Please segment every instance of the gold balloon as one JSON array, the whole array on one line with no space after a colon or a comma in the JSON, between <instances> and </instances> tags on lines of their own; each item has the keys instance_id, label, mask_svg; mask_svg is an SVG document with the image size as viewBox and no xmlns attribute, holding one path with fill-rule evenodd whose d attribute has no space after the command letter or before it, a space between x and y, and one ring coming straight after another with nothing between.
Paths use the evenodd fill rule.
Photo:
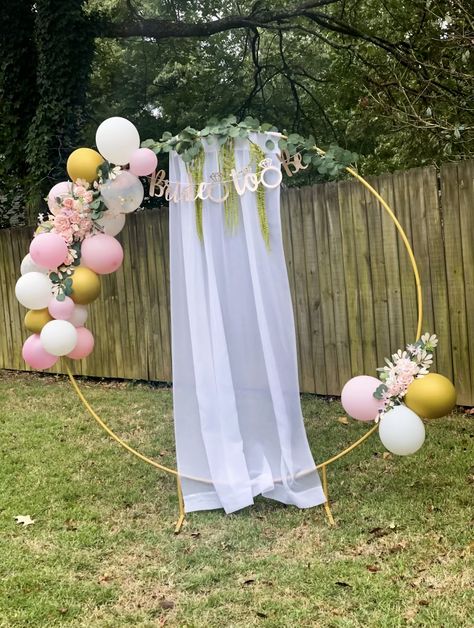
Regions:
<instances>
[{"instance_id":1,"label":"gold balloon","mask_svg":"<svg viewBox=\"0 0 474 628\"><path fill-rule=\"evenodd\" d=\"M404 401L408 407L422 418L430 419L439 418L450 413L456 403L456 391L450 380L440 374L430 373L429 374L412 382L408 388Z\"/></svg>"},{"instance_id":2,"label":"gold balloon","mask_svg":"<svg viewBox=\"0 0 474 628\"><path fill-rule=\"evenodd\" d=\"M39 334L45 325L53 319L49 312L48 308L44 308L37 310L29 310L25 316L24 321L26 329L34 333Z\"/></svg>"},{"instance_id":3,"label":"gold balloon","mask_svg":"<svg viewBox=\"0 0 474 628\"><path fill-rule=\"evenodd\" d=\"M88 268L84 267L77 267L72 276L72 291L71 298L75 303L83 305L89 304L99 296L101 287L100 280L97 274Z\"/></svg>"},{"instance_id":4,"label":"gold balloon","mask_svg":"<svg viewBox=\"0 0 474 628\"><path fill-rule=\"evenodd\" d=\"M79 148L72 152L67 161L67 172L72 181L75 181L79 178L91 182L97 179L97 167L104 162L104 158L95 150L87 148Z\"/></svg>"}]
</instances>

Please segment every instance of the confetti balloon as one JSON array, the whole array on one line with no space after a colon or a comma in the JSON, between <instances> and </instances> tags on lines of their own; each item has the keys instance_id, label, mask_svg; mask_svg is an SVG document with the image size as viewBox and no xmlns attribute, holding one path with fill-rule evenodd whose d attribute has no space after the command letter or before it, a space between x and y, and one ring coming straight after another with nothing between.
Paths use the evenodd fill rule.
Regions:
<instances>
[{"instance_id":1,"label":"confetti balloon","mask_svg":"<svg viewBox=\"0 0 474 628\"><path fill-rule=\"evenodd\" d=\"M138 178L128 171L122 171L113 179L107 180L100 188L101 195L107 208L115 213L129 213L135 211L142 203L144 196L144 191L143 186Z\"/></svg>"},{"instance_id":2,"label":"confetti balloon","mask_svg":"<svg viewBox=\"0 0 474 628\"><path fill-rule=\"evenodd\" d=\"M108 210L103 213L102 217L96 220L96 222L103 230L105 234L112 236L118 235L125 225L126 219L125 214L115 212Z\"/></svg>"},{"instance_id":3,"label":"confetti balloon","mask_svg":"<svg viewBox=\"0 0 474 628\"><path fill-rule=\"evenodd\" d=\"M69 181L64 181L59 183L58 183L52 187L48 195L48 206L52 214L56 214L59 208L59 206L56 200L58 198L72 194L72 183Z\"/></svg>"}]
</instances>

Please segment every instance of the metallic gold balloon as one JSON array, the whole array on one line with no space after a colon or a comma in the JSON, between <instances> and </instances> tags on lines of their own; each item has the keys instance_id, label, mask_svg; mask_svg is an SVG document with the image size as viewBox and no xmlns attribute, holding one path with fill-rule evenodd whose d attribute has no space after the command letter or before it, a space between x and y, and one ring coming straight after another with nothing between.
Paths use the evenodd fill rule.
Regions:
<instances>
[{"instance_id":1,"label":"metallic gold balloon","mask_svg":"<svg viewBox=\"0 0 474 628\"><path fill-rule=\"evenodd\" d=\"M101 287L100 280L97 274L88 268L84 267L77 267L72 276L72 287L73 291L71 295L72 300L77 304L86 305L92 302L99 296Z\"/></svg>"},{"instance_id":2,"label":"metallic gold balloon","mask_svg":"<svg viewBox=\"0 0 474 628\"><path fill-rule=\"evenodd\" d=\"M429 374L412 382L408 388L404 402L410 409L423 418L430 419L439 418L450 413L456 404L456 391L450 380L440 374L430 373Z\"/></svg>"},{"instance_id":3,"label":"metallic gold balloon","mask_svg":"<svg viewBox=\"0 0 474 628\"><path fill-rule=\"evenodd\" d=\"M104 162L104 158L95 150L87 148L79 148L72 152L67 161L67 172L72 181L76 181L78 178L87 180L89 183L97 179L97 167Z\"/></svg>"},{"instance_id":4,"label":"metallic gold balloon","mask_svg":"<svg viewBox=\"0 0 474 628\"><path fill-rule=\"evenodd\" d=\"M24 322L26 329L34 333L39 334L45 325L53 319L47 308L37 310L29 310L25 316Z\"/></svg>"}]
</instances>

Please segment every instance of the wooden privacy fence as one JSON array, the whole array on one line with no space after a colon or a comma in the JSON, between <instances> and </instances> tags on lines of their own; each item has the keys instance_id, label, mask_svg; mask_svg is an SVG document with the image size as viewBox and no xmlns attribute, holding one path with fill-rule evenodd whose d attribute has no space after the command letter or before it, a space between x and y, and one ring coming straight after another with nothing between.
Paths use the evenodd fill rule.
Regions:
<instances>
[{"instance_id":1,"label":"wooden privacy fence","mask_svg":"<svg viewBox=\"0 0 474 628\"><path fill-rule=\"evenodd\" d=\"M407 255L391 221L361 184L349 181L282 191L282 219L285 249L296 320L301 391L338 396L345 382L355 374L375 374L376 366L382 366L384 358L415 339L416 321L416 287ZM452 379L458 390L458 404L474 405L474 160L444 165L439 173L431 166L368 179L393 208L413 245L421 275L424 301L424 329L440 336L434 369ZM92 306L88 325L95 334L97 348L89 359L74 363L74 373L95 376L171 381L168 215L166 211L149 211L131 216L119 237L125 249L125 266L115 274L102 278L102 295ZM14 287L22 258L27 251L32 228L0 230L0 368L27 370L21 356L21 346L27 335L22 323L25 311L15 300ZM65 372L61 362L53 372Z\"/></svg>"}]
</instances>

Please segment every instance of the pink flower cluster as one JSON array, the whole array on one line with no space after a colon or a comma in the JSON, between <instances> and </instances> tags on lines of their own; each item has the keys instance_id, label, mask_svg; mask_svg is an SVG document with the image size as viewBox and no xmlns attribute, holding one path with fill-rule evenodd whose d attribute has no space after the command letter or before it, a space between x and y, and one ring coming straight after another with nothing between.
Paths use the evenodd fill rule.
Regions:
<instances>
[{"instance_id":1,"label":"pink flower cluster","mask_svg":"<svg viewBox=\"0 0 474 628\"><path fill-rule=\"evenodd\" d=\"M61 199L61 205L58 211L53 215L47 217L52 226L52 231L60 235L68 245L69 249L65 265L71 265L76 257L75 251L69 247L75 242L79 242L92 233L93 226L93 222L90 215L90 204L94 198L93 191L88 189L88 183L78 180L73 189L73 194L66 196Z\"/></svg>"},{"instance_id":2,"label":"pink flower cluster","mask_svg":"<svg viewBox=\"0 0 474 628\"><path fill-rule=\"evenodd\" d=\"M408 388L415 378L420 378L427 374L433 362L433 351L437 345L438 341L437 337L428 333L423 335L419 341L414 345L407 345L405 352L400 350L392 356L392 360L385 359L386 364L383 368L377 369L381 372L380 377L385 387L382 397L384 404L384 411L393 405L396 401L400 402L406 394Z\"/></svg>"}]
</instances>

